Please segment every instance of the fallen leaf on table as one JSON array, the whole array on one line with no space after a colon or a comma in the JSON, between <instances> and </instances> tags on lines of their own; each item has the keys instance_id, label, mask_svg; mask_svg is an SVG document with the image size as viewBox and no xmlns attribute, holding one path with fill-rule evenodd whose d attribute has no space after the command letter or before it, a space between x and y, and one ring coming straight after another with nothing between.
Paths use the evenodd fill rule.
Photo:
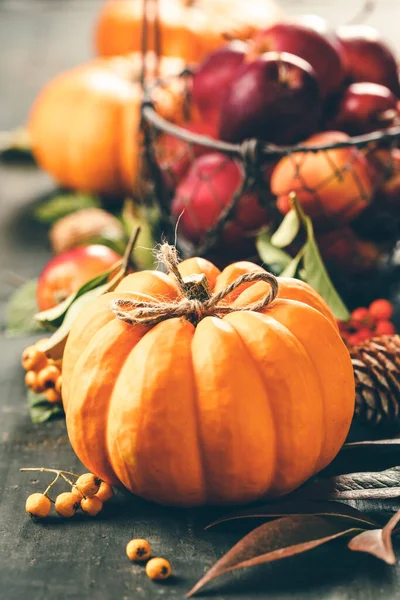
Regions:
<instances>
[{"instance_id":1,"label":"fallen leaf on table","mask_svg":"<svg viewBox=\"0 0 400 600\"><path fill-rule=\"evenodd\" d=\"M368 553L385 562L390 565L394 565L396 562L396 558L393 550L392 539L392 535L395 531L396 526L400 520L400 511L397 511L386 525L382 528L365 531L357 535L349 541L348 546L350 550Z\"/></svg>"},{"instance_id":2,"label":"fallen leaf on table","mask_svg":"<svg viewBox=\"0 0 400 600\"><path fill-rule=\"evenodd\" d=\"M322 478L308 483L293 494L293 497L301 499L320 500L342 500L387 499L400 497L400 467L393 467L383 471L369 472L362 472L340 475L329 478Z\"/></svg>"},{"instance_id":3,"label":"fallen leaf on table","mask_svg":"<svg viewBox=\"0 0 400 600\"><path fill-rule=\"evenodd\" d=\"M261 518L274 518L286 516L312 515L317 516L335 518L352 522L354 526L371 527L378 526L378 523L357 509L340 502L293 501L287 500L279 502L271 502L261 506L256 506L230 514L221 517L206 527L208 529L222 523L238 519Z\"/></svg>"},{"instance_id":4,"label":"fallen leaf on table","mask_svg":"<svg viewBox=\"0 0 400 600\"><path fill-rule=\"evenodd\" d=\"M220 559L198 582L186 596L191 597L196 593L207 583L213 579L231 571L274 561L293 556L310 550L331 541L344 536L353 535L362 530L362 528L352 527L347 524L342 523L317 516L302 515L285 517L264 524L250 532Z\"/></svg>"}]
</instances>

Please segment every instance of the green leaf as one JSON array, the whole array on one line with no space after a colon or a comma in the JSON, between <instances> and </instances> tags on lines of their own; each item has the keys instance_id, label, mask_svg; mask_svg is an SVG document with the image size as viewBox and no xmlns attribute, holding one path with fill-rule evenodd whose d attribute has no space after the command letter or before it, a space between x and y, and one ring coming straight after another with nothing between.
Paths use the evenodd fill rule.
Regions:
<instances>
[{"instance_id":1,"label":"green leaf","mask_svg":"<svg viewBox=\"0 0 400 600\"><path fill-rule=\"evenodd\" d=\"M121 264L121 262L117 262L114 266L86 282L76 292L72 294L61 303L54 307L36 314L35 319L44 326L53 328L57 328L62 324L67 312L73 303L79 298L88 292L105 284L108 280L110 276Z\"/></svg>"},{"instance_id":2,"label":"green leaf","mask_svg":"<svg viewBox=\"0 0 400 600\"><path fill-rule=\"evenodd\" d=\"M133 200L127 199L124 203L123 209L121 214L121 218L127 237L136 227L140 227L140 233L135 247L133 253L133 258L135 263L139 269L154 269L156 265L153 254L153 249L155 245L155 241L153 236L153 232L158 216L157 211L134 204Z\"/></svg>"},{"instance_id":3,"label":"green leaf","mask_svg":"<svg viewBox=\"0 0 400 600\"><path fill-rule=\"evenodd\" d=\"M283 248L289 246L295 239L299 232L301 223L297 213L295 209L291 209L285 216L276 232L272 235L271 239L271 243L275 246L279 248Z\"/></svg>"},{"instance_id":4,"label":"green leaf","mask_svg":"<svg viewBox=\"0 0 400 600\"><path fill-rule=\"evenodd\" d=\"M33 214L34 219L42 223L50 225L65 216L81 209L94 207L96 208L100 207L100 201L98 197L89 194L75 193L68 193L66 194L57 194L44 202L34 209Z\"/></svg>"},{"instance_id":5,"label":"green leaf","mask_svg":"<svg viewBox=\"0 0 400 600\"><path fill-rule=\"evenodd\" d=\"M290 264L292 260L289 254L279 248L275 247L272 243L272 240L268 231L263 231L256 237L256 245L258 253L263 262L269 266L279 267L275 270L280 273Z\"/></svg>"},{"instance_id":6,"label":"green leaf","mask_svg":"<svg viewBox=\"0 0 400 600\"><path fill-rule=\"evenodd\" d=\"M281 277L285 277L292 278L296 277L299 267L304 255L304 246L298 253L295 258L292 259L290 263L280 275Z\"/></svg>"},{"instance_id":7,"label":"green leaf","mask_svg":"<svg viewBox=\"0 0 400 600\"><path fill-rule=\"evenodd\" d=\"M42 331L42 327L34 318L38 308L37 306L36 295L37 280L35 279L26 282L17 289L12 295L7 306L6 313L6 335L11 336L25 335Z\"/></svg>"},{"instance_id":8,"label":"green leaf","mask_svg":"<svg viewBox=\"0 0 400 600\"><path fill-rule=\"evenodd\" d=\"M63 417L64 413L63 408L61 403L52 404L48 402L44 394L40 394L34 393L32 390L28 390L27 397L30 414L32 422L37 423L42 423L51 419Z\"/></svg>"},{"instance_id":9,"label":"green leaf","mask_svg":"<svg viewBox=\"0 0 400 600\"><path fill-rule=\"evenodd\" d=\"M56 360L62 358L63 351L71 328L78 314L91 302L96 298L105 293L112 291L123 277L122 270L110 281L104 284L89 290L78 298L72 302L66 313L62 324L46 342L41 347L48 357Z\"/></svg>"}]
</instances>

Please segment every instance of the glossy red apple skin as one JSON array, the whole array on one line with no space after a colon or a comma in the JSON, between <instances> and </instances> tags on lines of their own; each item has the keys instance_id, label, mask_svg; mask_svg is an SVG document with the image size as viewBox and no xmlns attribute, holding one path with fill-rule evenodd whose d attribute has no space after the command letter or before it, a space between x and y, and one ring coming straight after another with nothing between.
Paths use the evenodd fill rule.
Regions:
<instances>
[{"instance_id":1,"label":"glossy red apple skin","mask_svg":"<svg viewBox=\"0 0 400 600\"><path fill-rule=\"evenodd\" d=\"M386 87L379 84L367 82L358 82L350 85L345 91L339 103L338 112L332 122L330 128L339 130L347 133L352 136L366 134L384 128L392 126L397 116L397 100L394 94Z\"/></svg>"},{"instance_id":2,"label":"glossy red apple skin","mask_svg":"<svg viewBox=\"0 0 400 600\"><path fill-rule=\"evenodd\" d=\"M64 300L71 294L79 289L84 283L105 271L114 265L121 257L113 250L103 245L97 244L77 247L58 255L49 261L39 277L36 294L37 298L37 302L40 310L46 310L55 306Z\"/></svg>"},{"instance_id":3,"label":"glossy red apple skin","mask_svg":"<svg viewBox=\"0 0 400 600\"><path fill-rule=\"evenodd\" d=\"M365 25L346 25L338 28L336 33L343 48L348 71L347 76L352 82L370 82L383 85L390 89L398 98L400 95L400 87L399 82L398 69L395 57L392 51L385 41L381 39L379 32L372 27Z\"/></svg>"},{"instance_id":4,"label":"glossy red apple skin","mask_svg":"<svg viewBox=\"0 0 400 600\"><path fill-rule=\"evenodd\" d=\"M256 138L279 144L291 144L307 137L316 130L319 122L321 106L319 88L313 69L307 62L296 56L286 53L269 52L239 67L235 78L228 87L221 118L220 135L222 140L237 143L249 138Z\"/></svg>"},{"instance_id":5,"label":"glossy red apple skin","mask_svg":"<svg viewBox=\"0 0 400 600\"><path fill-rule=\"evenodd\" d=\"M200 144L189 143L184 140L179 138L174 135L166 134L160 136L156 143L156 152L158 164L160 168L164 183L170 191L174 191L184 177L194 159L202 155L210 152L210 149ZM211 122L199 121L201 122L188 122L182 125L181 127L192 133L201 135L216 139L218 133L215 124Z\"/></svg>"},{"instance_id":6,"label":"glossy red apple skin","mask_svg":"<svg viewBox=\"0 0 400 600\"><path fill-rule=\"evenodd\" d=\"M200 65L195 72L193 77L191 98L194 106L197 110L202 120L214 123L219 123L220 114L227 85L231 82L235 75L237 68L243 64L246 55L247 47L246 43L239 41L234 41L211 53Z\"/></svg>"},{"instance_id":7,"label":"glossy red apple skin","mask_svg":"<svg viewBox=\"0 0 400 600\"><path fill-rule=\"evenodd\" d=\"M179 227L185 237L193 243L198 244L202 242L206 234L217 222L222 213L231 202L234 194L239 188L243 180L243 173L237 162L221 153L212 153L200 157L193 163L187 175L178 188L172 203L172 213L176 218L180 216ZM257 194L249 191L240 198L233 215L225 227L222 236L222 242L225 248L234 248L245 240L247 236L261 227L268 222L268 215L266 209L260 206Z\"/></svg>"},{"instance_id":8,"label":"glossy red apple skin","mask_svg":"<svg viewBox=\"0 0 400 600\"><path fill-rule=\"evenodd\" d=\"M296 21L280 22L258 33L255 37L252 44L254 50L258 47L264 52L273 51L290 53L303 59L311 65L315 72L320 88L321 97L325 97L339 90L344 78L344 70L339 45L334 34L330 32L324 20L310 16L297 19Z\"/></svg>"}]
</instances>

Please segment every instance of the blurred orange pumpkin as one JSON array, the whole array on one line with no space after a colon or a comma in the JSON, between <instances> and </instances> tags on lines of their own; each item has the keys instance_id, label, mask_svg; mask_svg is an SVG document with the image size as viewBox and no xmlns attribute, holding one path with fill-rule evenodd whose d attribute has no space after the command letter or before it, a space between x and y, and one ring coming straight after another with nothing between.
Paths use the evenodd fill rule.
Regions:
<instances>
[{"instance_id":1,"label":"blurred orange pumpkin","mask_svg":"<svg viewBox=\"0 0 400 600\"><path fill-rule=\"evenodd\" d=\"M272 0L246 0L244 9L243 0L159 0L161 55L166 56L179 56L188 62L198 62L225 42L224 34L229 32L240 33L244 30L252 31L266 26L281 17L282 13ZM98 54L102 56L118 55L141 50L142 15L142 2L138 0L108 0L99 16L95 32L95 42ZM148 50L154 50L154 16L157 3L153 0L148 3L148 17L149 21L148 36Z\"/></svg>"},{"instance_id":2,"label":"blurred orange pumpkin","mask_svg":"<svg viewBox=\"0 0 400 600\"><path fill-rule=\"evenodd\" d=\"M140 141L139 130L142 90L139 82L142 62L140 53L128 56L103 59L98 58L60 74L47 84L39 95L31 111L29 122L29 130L34 155L39 165L64 186L80 190L113 195L132 193L140 166ZM157 86L153 98L157 111L171 121L179 123L183 120L184 82L172 78L165 86ZM160 65L161 74L168 75L179 72L184 64L179 59L163 58ZM154 54L148 53L147 62L149 79L155 76L155 65Z\"/></svg>"}]
</instances>

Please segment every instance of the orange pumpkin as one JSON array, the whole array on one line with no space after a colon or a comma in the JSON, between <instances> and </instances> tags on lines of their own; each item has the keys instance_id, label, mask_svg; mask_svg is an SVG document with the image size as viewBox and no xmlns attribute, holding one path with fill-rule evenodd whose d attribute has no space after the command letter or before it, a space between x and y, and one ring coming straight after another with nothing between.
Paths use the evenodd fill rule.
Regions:
<instances>
[{"instance_id":1,"label":"orange pumpkin","mask_svg":"<svg viewBox=\"0 0 400 600\"><path fill-rule=\"evenodd\" d=\"M188 62L198 62L211 52L225 43L224 33L229 31L238 32L245 30L249 31L267 26L281 17L282 13L272 0L247 0L245 11L242 0L159 0L161 55L166 56L180 56ZM103 7L98 19L95 32L95 41L98 54L102 56L120 55L134 51L139 51L141 47L142 17L142 2L138 0L109 0ZM155 2L150 1L148 15L149 20L148 37L148 50L154 50L154 14Z\"/></svg>"},{"instance_id":2,"label":"orange pumpkin","mask_svg":"<svg viewBox=\"0 0 400 600\"><path fill-rule=\"evenodd\" d=\"M61 74L47 84L38 97L32 109L29 120L29 129L33 152L38 164L62 185L80 190L113 195L132 193L140 165L140 148L139 127L142 92L139 80L141 65L140 55L106 59L96 59ZM175 122L182 121L184 83L175 78L167 85L156 88L154 99L157 110L167 118ZM161 70L163 74L178 73L184 64L178 59L162 59ZM154 77L154 55L148 54L149 78Z\"/></svg>"},{"instance_id":3,"label":"orange pumpkin","mask_svg":"<svg viewBox=\"0 0 400 600\"><path fill-rule=\"evenodd\" d=\"M97 299L79 315L71 331L64 354L63 369L63 396L69 437L75 452L88 469L110 484L123 485L137 495L162 504L188 506L208 504L240 504L289 493L326 466L336 455L346 438L354 411L354 378L349 354L338 333L333 315L322 299L306 284L293 279L278 279L279 295L259 313L250 307L264 297L271 287L264 281L246 282L197 322L190 317L159 318L158 324L131 324L111 310L110 304L118 298L118 306L140 301L142 307L151 302L156 312L181 299L175 277L156 271L144 271L128 275L115 291ZM236 263L221 272L205 259L193 258L178 265L186 286L205 278L215 293L221 292L240 276L269 278L264 270L251 263ZM204 304L196 300L194 311Z\"/></svg>"}]
</instances>

